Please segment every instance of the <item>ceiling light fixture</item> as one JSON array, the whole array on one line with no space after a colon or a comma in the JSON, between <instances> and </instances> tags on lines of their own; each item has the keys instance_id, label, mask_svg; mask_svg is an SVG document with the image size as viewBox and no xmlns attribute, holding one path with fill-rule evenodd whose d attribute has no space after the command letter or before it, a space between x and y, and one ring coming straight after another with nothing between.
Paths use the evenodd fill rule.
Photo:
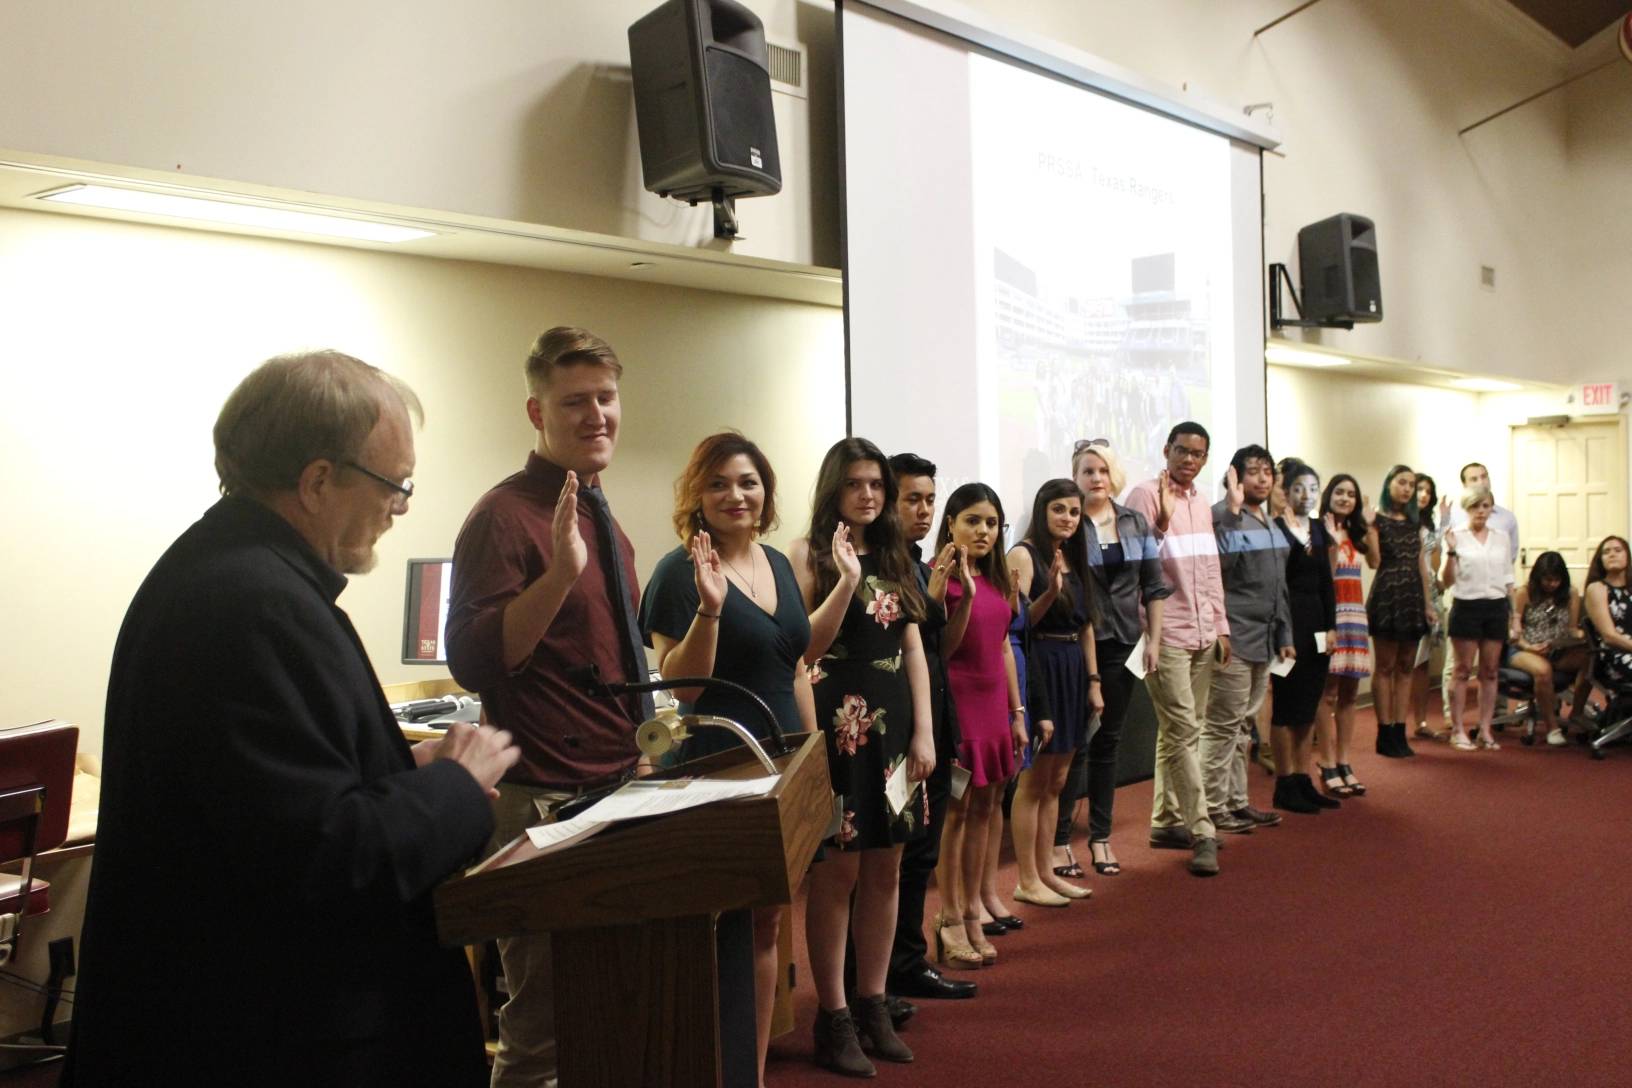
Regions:
<instances>
[{"instance_id":1,"label":"ceiling light fixture","mask_svg":"<svg viewBox=\"0 0 1632 1088\"><path fill-rule=\"evenodd\" d=\"M1312 368L1330 368L1350 365L1352 361L1346 357L1325 352L1302 349L1280 344L1270 344L1265 349L1265 361L1272 365Z\"/></svg>"},{"instance_id":2,"label":"ceiling light fixture","mask_svg":"<svg viewBox=\"0 0 1632 1088\"><path fill-rule=\"evenodd\" d=\"M1516 391L1522 389L1522 385L1513 382L1495 379L1478 377L1466 377L1452 380L1449 384L1454 388L1465 391L1491 393Z\"/></svg>"},{"instance_id":3,"label":"ceiling light fixture","mask_svg":"<svg viewBox=\"0 0 1632 1088\"><path fill-rule=\"evenodd\" d=\"M36 195L38 199L55 203L261 229L393 244L434 236L435 231L305 211L92 184L80 184Z\"/></svg>"}]
</instances>

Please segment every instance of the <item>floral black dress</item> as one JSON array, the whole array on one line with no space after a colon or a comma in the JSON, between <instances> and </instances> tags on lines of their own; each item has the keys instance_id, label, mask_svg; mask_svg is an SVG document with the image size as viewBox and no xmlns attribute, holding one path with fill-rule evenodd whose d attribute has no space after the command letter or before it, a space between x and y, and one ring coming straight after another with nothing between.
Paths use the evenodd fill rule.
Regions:
<instances>
[{"instance_id":1,"label":"floral black dress","mask_svg":"<svg viewBox=\"0 0 1632 1088\"><path fill-rule=\"evenodd\" d=\"M835 642L811 670L817 723L826 735L832 788L842 801L843 815L839 832L828 844L842 850L887 848L921 834L927 815L925 791L920 787L898 817L891 812L884 793L887 774L907 772L904 765L914 726L912 698L901 647L910 622L902 615L897 585L878 578L876 557L871 553L859 556L862 572L861 591L852 597Z\"/></svg>"},{"instance_id":2,"label":"floral black dress","mask_svg":"<svg viewBox=\"0 0 1632 1088\"><path fill-rule=\"evenodd\" d=\"M1367 619L1372 638L1400 642L1417 643L1428 630L1425 592L1420 567L1422 541L1415 523L1378 514L1375 523L1379 543L1380 559L1367 602Z\"/></svg>"},{"instance_id":3,"label":"floral black dress","mask_svg":"<svg viewBox=\"0 0 1632 1088\"><path fill-rule=\"evenodd\" d=\"M1632 652L1610 648L1599 641L1594 659L1594 679L1601 685L1613 691L1621 691L1632 686ZM1632 589L1605 584L1608 592L1607 610L1618 633L1623 635L1632 634Z\"/></svg>"}]
</instances>

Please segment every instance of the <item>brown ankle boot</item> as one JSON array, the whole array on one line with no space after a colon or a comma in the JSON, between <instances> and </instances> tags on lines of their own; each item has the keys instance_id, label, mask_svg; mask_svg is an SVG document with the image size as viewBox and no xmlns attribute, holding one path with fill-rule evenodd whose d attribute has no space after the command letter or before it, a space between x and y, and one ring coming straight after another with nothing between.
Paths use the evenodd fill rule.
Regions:
<instances>
[{"instance_id":1,"label":"brown ankle boot","mask_svg":"<svg viewBox=\"0 0 1632 1088\"><path fill-rule=\"evenodd\" d=\"M909 1063L915 1059L913 1053L901 1040L894 1029L884 994L871 997L855 997L854 1016L857 1032L876 1057L892 1062Z\"/></svg>"},{"instance_id":2,"label":"brown ankle boot","mask_svg":"<svg viewBox=\"0 0 1632 1088\"><path fill-rule=\"evenodd\" d=\"M862 1051L857 1034L857 1027L848 1008L831 1012L818 1007L813 1031L814 1041L814 1063L821 1067L850 1077L876 1077L876 1069ZM886 1028L889 1029L887 1010L884 1014Z\"/></svg>"}]
</instances>

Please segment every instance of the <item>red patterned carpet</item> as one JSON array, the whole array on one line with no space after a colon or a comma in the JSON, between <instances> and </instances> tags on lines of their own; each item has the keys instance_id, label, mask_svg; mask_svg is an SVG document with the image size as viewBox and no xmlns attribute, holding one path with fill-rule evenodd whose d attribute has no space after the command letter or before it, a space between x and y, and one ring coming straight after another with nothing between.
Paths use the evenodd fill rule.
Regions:
<instances>
[{"instance_id":1,"label":"red patterned carpet","mask_svg":"<svg viewBox=\"0 0 1632 1088\"><path fill-rule=\"evenodd\" d=\"M1425 741L1410 762L1360 754L1353 763L1371 792L1319 817L1286 814L1283 825L1227 839L1219 877L1204 881L1184 872L1187 854L1147 849L1150 783L1126 787L1118 793L1114 843L1125 869L1120 877L1092 877L1093 898L1062 910L1018 906L1027 928L999 939L996 966L953 976L978 980L981 995L969 1002L924 1002L902 1036L917 1054L913 1065L880 1065L878 1084L1071 1086L1494 1085L1624 1085L1632 1083L1632 958L1624 931L1632 912L1628 830L1632 828L1632 749L1615 749L1607 762L1591 762L1582 748L1524 748L1508 733L1501 752L1462 753ZM800 946L799 1030L773 1043L766 1081L775 1088L843 1083L809 1064L813 995ZM1253 768L1253 803L1268 809L1273 779ZM1007 864L998 887L1013 889L1013 866ZM1357 732L1372 738L1369 713Z\"/></svg>"}]
</instances>

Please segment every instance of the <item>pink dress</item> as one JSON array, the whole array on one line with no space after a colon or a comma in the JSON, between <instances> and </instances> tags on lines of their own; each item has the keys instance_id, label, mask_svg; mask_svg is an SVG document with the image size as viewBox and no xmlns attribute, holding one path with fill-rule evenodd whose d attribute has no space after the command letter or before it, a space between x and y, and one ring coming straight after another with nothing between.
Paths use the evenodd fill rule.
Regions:
<instances>
[{"instance_id":1,"label":"pink dress","mask_svg":"<svg viewBox=\"0 0 1632 1088\"><path fill-rule=\"evenodd\" d=\"M965 634L956 652L946 658L949 685L954 698L962 737L959 761L971 774L974 786L984 786L1005 781L1015 773L1015 766L1008 697L1008 682L1002 652L1007 643L1011 612L1006 599L981 575L975 574L976 593ZM948 585L946 603L949 615L962 597L962 587L955 579Z\"/></svg>"}]
</instances>

